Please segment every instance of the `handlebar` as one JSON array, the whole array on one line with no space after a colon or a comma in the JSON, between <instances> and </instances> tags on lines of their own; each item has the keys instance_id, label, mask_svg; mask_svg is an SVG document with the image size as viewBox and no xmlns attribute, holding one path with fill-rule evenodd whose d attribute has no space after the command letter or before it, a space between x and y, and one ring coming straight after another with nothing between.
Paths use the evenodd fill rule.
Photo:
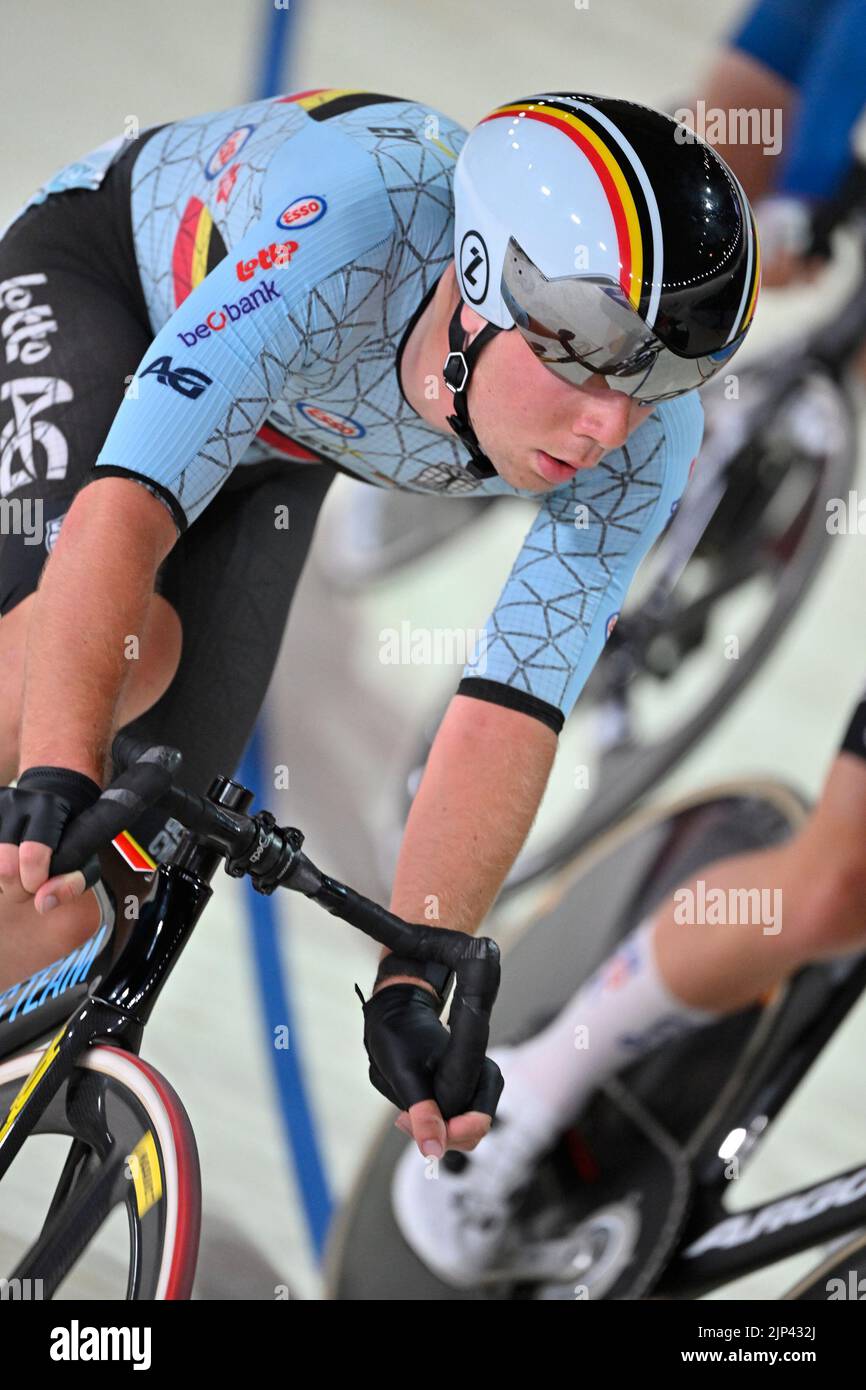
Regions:
<instances>
[{"instance_id":1,"label":"handlebar","mask_svg":"<svg viewBox=\"0 0 866 1390\"><path fill-rule=\"evenodd\" d=\"M455 991L449 1016L450 1042L437 1071L437 1098L445 1118L465 1112L487 1048L490 1018L500 981L499 947L493 940L448 929L409 923L324 873L300 850L305 836L295 827L280 827L267 809L250 816L174 785L183 757L177 749L162 745L150 745L121 732L111 745L116 777L98 800L69 824L51 860L50 876L74 871L110 842L146 810L155 806L183 824L205 848L220 854L231 877L249 877L255 890L270 895L278 886L299 892L398 954L445 965L455 973Z\"/></svg>"}]
</instances>

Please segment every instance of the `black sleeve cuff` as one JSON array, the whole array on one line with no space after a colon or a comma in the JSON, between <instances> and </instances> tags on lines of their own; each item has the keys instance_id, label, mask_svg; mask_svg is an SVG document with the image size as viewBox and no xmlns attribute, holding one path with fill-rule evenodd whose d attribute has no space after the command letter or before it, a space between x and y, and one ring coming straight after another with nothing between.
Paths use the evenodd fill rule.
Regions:
<instances>
[{"instance_id":1,"label":"black sleeve cuff","mask_svg":"<svg viewBox=\"0 0 866 1390\"><path fill-rule=\"evenodd\" d=\"M112 476L126 477L139 482L144 485L162 501L170 511L181 535L188 529L188 521L184 512L179 503L172 493L157 481L133 470L114 465L92 466L85 481L90 482L101 477Z\"/></svg>"},{"instance_id":2,"label":"black sleeve cuff","mask_svg":"<svg viewBox=\"0 0 866 1390\"><path fill-rule=\"evenodd\" d=\"M516 689L501 682L477 677L465 677L460 682L456 693L503 706L526 714L539 720L558 735L564 725L564 715L560 709L527 692Z\"/></svg>"}]
</instances>

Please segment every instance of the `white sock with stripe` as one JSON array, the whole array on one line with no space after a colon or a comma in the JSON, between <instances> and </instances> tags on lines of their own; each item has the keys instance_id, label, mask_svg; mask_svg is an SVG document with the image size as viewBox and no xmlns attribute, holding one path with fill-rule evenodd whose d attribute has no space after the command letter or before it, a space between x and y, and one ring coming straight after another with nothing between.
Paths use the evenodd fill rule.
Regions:
<instances>
[{"instance_id":1,"label":"white sock with stripe","mask_svg":"<svg viewBox=\"0 0 866 1390\"><path fill-rule=\"evenodd\" d=\"M540 1105L547 1108L553 1125L564 1128L575 1117L588 1095L609 1075L682 1032L701 1026L720 1015L687 1005L671 994L660 975L652 942L653 921L646 918L540 1033L510 1049L508 1075L514 1075L530 1085Z\"/></svg>"}]
</instances>

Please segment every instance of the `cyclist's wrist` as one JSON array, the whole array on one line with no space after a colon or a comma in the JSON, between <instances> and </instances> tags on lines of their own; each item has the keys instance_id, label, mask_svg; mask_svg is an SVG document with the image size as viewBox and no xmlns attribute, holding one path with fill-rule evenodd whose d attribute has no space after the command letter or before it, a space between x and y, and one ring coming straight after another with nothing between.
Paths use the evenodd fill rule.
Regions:
<instances>
[{"instance_id":1,"label":"cyclist's wrist","mask_svg":"<svg viewBox=\"0 0 866 1390\"><path fill-rule=\"evenodd\" d=\"M372 989L371 998L385 988L392 985L409 983L425 990L433 996L437 1001L441 1002L441 997L436 989L428 982L418 977L407 975L394 975L376 980Z\"/></svg>"},{"instance_id":2,"label":"cyclist's wrist","mask_svg":"<svg viewBox=\"0 0 866 1390\"><path fill-rule=\"evenodd\" d=\"M453 973L447 966L431 961L421 961L410 956L388 951L380 960L375 985L386 979L398 979L404 983L415 983L429 985L439 1004L443 1006L453 982Z\"/></svg>"}]
</instances>

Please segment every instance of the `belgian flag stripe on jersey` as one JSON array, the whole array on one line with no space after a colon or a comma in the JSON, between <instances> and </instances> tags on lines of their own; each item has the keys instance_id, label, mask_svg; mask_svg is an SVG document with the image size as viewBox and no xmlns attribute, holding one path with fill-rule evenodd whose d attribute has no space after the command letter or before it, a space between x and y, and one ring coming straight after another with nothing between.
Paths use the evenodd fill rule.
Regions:
<instances>
[{"instance_id":1,"label":"belgian flag stripe on jersey","mask_svg":"<svg viewBox=\"0 0 866 1390\"><path fill-rule=\"evenodd\" d=\"M280 102L293 102L303 107L313 120L323 121L365 106L387 103L400 102L403 98L379 94L356 89L320 89L302 92L279 98Z\"/></svg>"},{"instance_id":2,"label":"belgian flag stripe on jersey","mask_svg":"<svg viewBox=\"0 0 866 1390\"><path fill-rule=\"evenodd\" d=\"M215 225L208 207L196 197L190 197L180 221L172 254L172 270L175 307L179 306L226 254L226 247Z\"/></svg>"}]
</instances>

